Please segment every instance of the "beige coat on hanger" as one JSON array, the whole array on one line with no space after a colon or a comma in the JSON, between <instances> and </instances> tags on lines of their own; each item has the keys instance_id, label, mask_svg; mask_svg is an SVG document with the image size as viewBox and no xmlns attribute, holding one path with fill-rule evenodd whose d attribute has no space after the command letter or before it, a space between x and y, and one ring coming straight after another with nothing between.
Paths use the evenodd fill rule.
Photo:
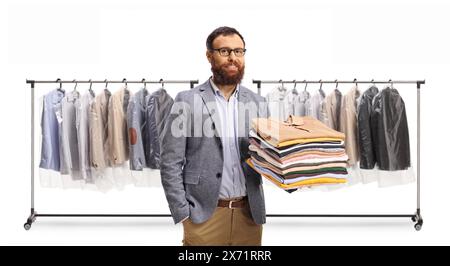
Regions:
<instances>
[{"instance_id":1,"label":"beige coat on hanger","mask_svg":"<svg viewBox=\"0 0 450 266\"><path fill-rule=\"evenodd\" d=\"M346 137L345 146L346 152L349 158L348 164L351 166L355 164L359 161L359 151L357 129L357 115L356 111L357 105L357 100L360 96L360 92L357 86L355 86L342 97L342 103L340 115L340 130L344 133Z\"/></svg>"}]
</instances>

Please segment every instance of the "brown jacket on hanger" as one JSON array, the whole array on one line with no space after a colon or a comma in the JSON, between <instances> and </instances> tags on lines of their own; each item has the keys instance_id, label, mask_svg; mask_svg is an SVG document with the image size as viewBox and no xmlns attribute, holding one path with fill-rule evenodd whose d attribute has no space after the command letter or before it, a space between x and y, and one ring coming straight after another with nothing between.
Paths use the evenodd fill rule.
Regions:
<instances>
[{"instance_id":1,"label":"brown jacket on hanger","mask_svg":"<svg viewBox=\"0 0 450 266\"><path fill-rule=\"evenodd\" d=\"M90 106L89 119L89 144L91 163L93 168L97 170L106 168L106 167L110 166L110 156L109 145L107 141L108 137L108 106L111 95L109 91L105 89L104 91L95 97L95 99Z\"/></svg>"},{"instance_id":2,"label":"brown jacket on hanger","mask_svg":"<svg viewBox=\"0 0 450 266\"><path fill-rule=\"evenodd\" d=\"M108 139L111 151L111 159L112 165L119 165L123 163L129 159L128 137L126 117L126 112L131 95L130 91L124 87L119 90L112 95L109 102L108 115Z\"/></svg>"},{"instance_id":3,"label":"brown jacket on hanger","mask_svg":"<svg viewBox=\"0 0 450 266\"><path fill-rule=\"evenodd\" d=\"M357 131L357 112L356 114L357 100L361 94L359 90L356 85L348 92L342 97L342 103L340 115L340 131L344 133L346 137L345 145L345 149L347 154L349 158L348 164L351 166L355 164L359 161L359 149Z\"/></svg>"}]
</instances>

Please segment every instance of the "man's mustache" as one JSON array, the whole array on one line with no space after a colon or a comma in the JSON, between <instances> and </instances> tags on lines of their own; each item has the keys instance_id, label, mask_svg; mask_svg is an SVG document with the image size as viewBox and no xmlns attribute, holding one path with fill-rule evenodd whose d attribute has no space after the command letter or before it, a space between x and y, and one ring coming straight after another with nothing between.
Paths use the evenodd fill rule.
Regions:
<instances>
[{"instance_id":1,"label":"man's mustache","mask_svg":"<svg viewBox=\"0 0 450 266\"><path fill-rule=\"evenodd\" d=\"M233 65L239 69L241 69L241 65L239 63L235 62L231 62L231 63L222 64L221 67L228 67Z\"/></svg>"}]
</instances>

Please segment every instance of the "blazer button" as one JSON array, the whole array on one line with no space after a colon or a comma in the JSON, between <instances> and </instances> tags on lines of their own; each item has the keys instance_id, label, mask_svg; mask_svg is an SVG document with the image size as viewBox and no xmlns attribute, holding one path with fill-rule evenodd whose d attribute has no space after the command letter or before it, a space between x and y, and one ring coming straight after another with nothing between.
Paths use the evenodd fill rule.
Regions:
<instances>
[{"instance_id":1,"label":"blazer button","mask_svg":"<svg viewBox=\"0 0 450 266\"><path fill-rule=\"evenodd\" d=\"M217 178L221 178L222 174L221 173L217 173L216 176Z\"/></svg>"}]
</instances>

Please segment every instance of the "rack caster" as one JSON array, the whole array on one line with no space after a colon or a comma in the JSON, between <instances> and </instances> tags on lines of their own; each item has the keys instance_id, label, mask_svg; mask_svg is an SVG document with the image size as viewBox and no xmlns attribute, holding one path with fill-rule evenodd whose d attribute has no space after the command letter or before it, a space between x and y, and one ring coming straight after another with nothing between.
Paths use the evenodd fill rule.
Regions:
<instances>
[{"instance_id":1,"label":"rack caster","mask_svg":"<svg viewBox=\"0 0 450 266\"><path fill-rule=\"evenodd\" d=\"M24 222L24 226L23 224L25 230L27 230L27 231L31 229L31 226L34 221L35 223L37 213L32 208L31 213L26 222L25 224Z\"/></svg>"},{"instance_id":2,"label":"rack caster","mask_svg":"<svg viewBox=\"0 0 450 266\"><path fill-rule=\"evenodd\" d=\"M411 218L411 220L415 223L414 227L416 231L420 231L422 227L423 223L423 221L422 217L420 213L420 209L417 209L416 213Z\"/></svg>"},{"instance_id":3,"label":"rack caster","mask_svg":"<svg viewBox=\"0 0 450 266\"><path fill-rule=\"evenodd\" d=\"M422 227L423 223L423 220L419 220L414 226L414 228L417 230L415 231L420 231Z\"/></svg>"},{"instance_id":4,"label":"rack caster","mask_svg":"<svg viewBox=\"0 0 450 266\"><path fill-rule=\"evenodd\" d=\"M28 231L29 230L31 229L31 224L27 222L27 223L24 224L24 229Z\"/></svg>"}]
</instances>

